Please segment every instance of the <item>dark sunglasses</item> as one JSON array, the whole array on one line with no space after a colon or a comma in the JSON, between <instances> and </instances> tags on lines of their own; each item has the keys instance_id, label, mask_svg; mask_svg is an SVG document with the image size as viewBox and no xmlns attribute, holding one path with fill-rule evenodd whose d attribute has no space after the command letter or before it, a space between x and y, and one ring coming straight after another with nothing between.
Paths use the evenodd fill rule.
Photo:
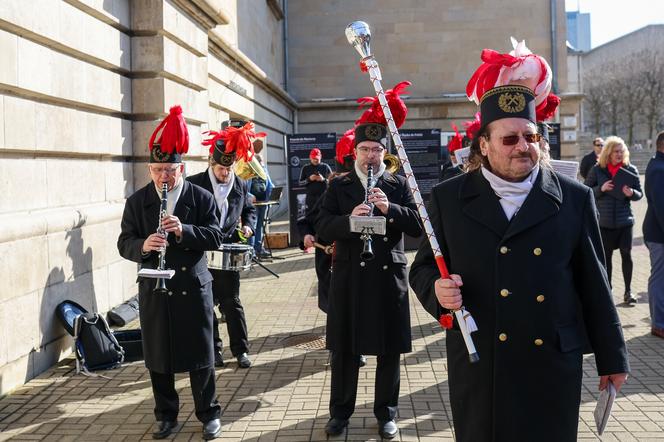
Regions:
<instances>
[{"instance_id":1,"label":"dark sunglasses","mask_svg":"<svg viewBox=\"0 0 664 442\"><path fill-rule=\"evenodd\" d=\"M511 135L507 136L501 137L502 143L505 146L511 146L516 145L519 141L521 137L520 135ZM540 142L541 136L538 132L533 134L523 134L523 138L525 139L527 143L535 143Z\"/></svg>"},{"instance_id":2,"label":"dark sunglasses","mask_svg":"<svg viewBox=\"0 0 664 442\"><path fill-rule=\"evenodd\" d=\"M598 143L600 144L594 144L595 147L602 147L605 145L602 143Z\"/></svg>"}]
</instances>

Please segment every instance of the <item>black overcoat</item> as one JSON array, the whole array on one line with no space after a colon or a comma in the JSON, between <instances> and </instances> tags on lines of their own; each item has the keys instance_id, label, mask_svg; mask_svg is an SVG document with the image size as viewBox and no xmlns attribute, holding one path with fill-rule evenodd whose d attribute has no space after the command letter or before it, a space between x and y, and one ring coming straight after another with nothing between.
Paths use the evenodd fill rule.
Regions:
<instances>
[{"instance_id":1,"label":"black overcoat","mask_svg":"<svg viewBox=\"0 0 664 442\"><path fill-rule=\"evenodd\" d=\"M327 323L327 349L355 354L376 355L411 352L411 337L407 274L406 269L407 261L403 247L403 232L415 237L421 235L421 227L415 204L404 178L385 172L377 181L376 186L382 189L390 202L387 216L387 231L385 236L373 235L374 260L366 261L359 258L364 246L359 234L350 232L349 216L353 208L365 200L365 189L354 170L346 176L331 181L328 189L323 195L323 199L315 229L320 236L335 242L335 252L329 297ZM375 208L374 215L380 215L379 211Z\"/></svg>"},{"instance_id":2,"label":"black overcoat","mask_svg":"<svg viewBox=\"0 0 664 442\"><path fill-rule=\"evenodd\" d=\"M155 279L139 278L139 307L145 363L150 370L162 373L175 373L211 367L213 363L212 324L213 306L211 286L212 276L208 270L204 251L218 249L221 243L221 233L214 199L209 193L183 180L183 189L174 209L174 215L180 219L183 231L181 242L176 242L174 235L169 233L165 259L166 268L176 270L172 279L166 281L167 295L154 295ZM121 230L117 245L121 256L149 268L156 268L158 264L158 252L152 252L145 257L141 252L144 240L157 229L160 209L160 197L154 184L150 182L127 199L122 219Z\"/></svg>"},{"instance_id":3,"label":"black overcoat","mask_svg":"<svg viewBox=\"0 0 664 442\"><path fill-rule=\"evenodd\" d=\"M223 243L239 242L239 238L236 232L239 222L243 225L249 226L255 233L257 219L256 210L249 198L249 188L245 180L235 175L233 186L227 197L228 203L228 211L222 227ZM187 178L188 181L201 187L214 195L212 185L207 168L206 171L193 175Z\"/></svg>"},{"instance_id":4,"label":"black overcoat","mask_svg":"<svg viewBox=\"0 0 664 442\"><path fill-rule=\"evenodd\" d=\"M533 188L516 216L509 223L497 197L479 170L465 174L435 186L431 198L429 215L450 272L461 275L463 302L480 329L472 334L481 361L471 365L459 328L448 331L446 337L450 394L457 441L561 441L576 441L582 377L582 350L585 340L583 322L594 351L599 375L628 372L628 364L623 334L607 280L594 200L591 189L542 167ZM443 311L434 294L434 281L440 277L428 244L422 244L410 271L411 285L425 308L437 319Z\"/></svg>"}]
</instances>

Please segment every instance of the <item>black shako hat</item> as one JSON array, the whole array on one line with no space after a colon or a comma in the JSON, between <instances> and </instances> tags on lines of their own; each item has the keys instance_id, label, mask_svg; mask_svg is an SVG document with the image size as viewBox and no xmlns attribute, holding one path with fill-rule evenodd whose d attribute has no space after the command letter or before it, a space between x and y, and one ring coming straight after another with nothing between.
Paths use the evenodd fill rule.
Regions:
<instances>
[{"instance_id":1,"label":"black shako hat","mask_svg":"<svg viewBox=\"0 0 664 442\"><path fill-rule=\"evenodd\" d=\"M149 163L182 163L182 154L175 151L169 153L161 151L161 145L157 143L153 143L153 147L150 151Z\"/></svg>"},{"instance_id":2,"label":"black shako hat","mask_svg":"<svg viewBox=\"0 0 664 442\"><path fill-rule=\"evenodd\" d=\"M215 147L212 153L213 160L219 164L226 167L230 167L236 160L236 152L234 151L227 153L225 152L226 146L225 142L218 138L215 142ZM230 119L222 122L221 127L222 131L228 127L242 128L246 123L246 121L239 119Z\"/></svg>"},{"instance_id":3,"label":"black shako hat","mask_svg":"<svg viewBox=\"0 0 664 442\"><path fill-rule=\"evenodd\" d=\"M545 122L538 122L537 124L538 132L546 141L548 144L550 140L550 134L553 130L552 127Z\"/></svg>"},{"instance_id":4,"label":"black shako hat","mask_svg":"<svg viewBox=\"0 0 664 442\"><path fill-rule=\"evenodd\" d=\"M354 131L355 137L355 146L364 141L372 141L380 143L383 147L387 148L388 131L385 125L377 123L363 123L356 126Z\"/></svg>"},{"instance_id":5,"label":"black shako hat","mask_svg":"<svg viewBox=\"0 0 664 442\"><path fill-rule=\"evenodd\" d=\"M506 85L492 88L483 95L480 102L481 122L481 128L480 133L492 122L500 119L509 118L524 118L536 124L535 96L532 90L524 86L516 85Z\"/></svg>"}]
</instances>

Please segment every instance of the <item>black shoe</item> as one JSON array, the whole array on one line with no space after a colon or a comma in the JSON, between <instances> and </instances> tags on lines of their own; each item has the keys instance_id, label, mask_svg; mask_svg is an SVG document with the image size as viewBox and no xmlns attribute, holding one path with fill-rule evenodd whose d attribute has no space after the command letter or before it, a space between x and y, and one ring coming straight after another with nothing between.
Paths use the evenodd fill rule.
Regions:
<instances>
[{"instance_id":1,"label":"black shoe","mask_svg":"<svg viewBox=\"0 0 664 442\"><path fill-rule=\"evenodd\" d=\"M215 351L215 364L214 362L215 367L223 368L225 365L223 358L222 352L220 349L219 351Z\"/></svg>"},{"instance_id":2,"label":"black shoe","mask_svg":"<svg viewBox=\"0 0 664 442\"><path fill-rule=\"evenodd\" d=\"M221 435L222 429L221 423L219 417L204 424L203 429L203 439L208 440L215 439Z\"/></svg>"},{"instance_id":3,"label":"black shoe","mask_svg":"<svg viewBox=\"0 0 664 442\"><path fill-rule=\"evenodd\" d=\"M360 367L364 367L367 363L367 359L365 355L360 355L359 358L359 365Z\"/></svg>"},{"instance_id":4,"label":"black shoe","mask_svg":"<svg viewBox=\"0 0 664 442\"><path fill-rule=\"evenodd\" d=\"M394 419L387 421L378 421L378 431L380 436L385 439L392 439L397 435L398 431L398 427Z\"/></svg>"},{"instance_id":5,"label":"black shoe","mask_svg":"<svg viewBox=\"0 0 664 442\"><path fill-rule=\"evenodd\" d=\"M624 302L627 304L635 304L637 303L637 299L632 295L631 291L626 291L624 295Z\"/></svg>"},{"instance_id":6,"label":"black shoe","mask_svg":"<svg viewBox=\"0 0 664 442\"><path fill-rule=\"evenodd\" d=\"M178 421L157 421L157 430L152 433L153 439L163 439L171 435L178 425Z\"/></svg>"},{"instance_id":7,"label":"black shoe","mask_svg":"<svg viewBox=\"0 0 664 442\"><path fill-rule=\"evenodd\" d=\"M252 364L251 360L248 357L247 353L242 353L241 355L237 356L237 358L238 364L240 368L249 368Z\"/></svg>"},{"instance_id":8,"label":"black shoe","mask_svg":"<svg viewBox=\"0 0 664 442\"><path fill-rule=\"evenodd\" d=\"M339 435L343 433L344 429L348 426L348 420L346 419L335 418L331 418L326 425L325 430L326 434L333 436Z\"/></svg>"}]
</instances>

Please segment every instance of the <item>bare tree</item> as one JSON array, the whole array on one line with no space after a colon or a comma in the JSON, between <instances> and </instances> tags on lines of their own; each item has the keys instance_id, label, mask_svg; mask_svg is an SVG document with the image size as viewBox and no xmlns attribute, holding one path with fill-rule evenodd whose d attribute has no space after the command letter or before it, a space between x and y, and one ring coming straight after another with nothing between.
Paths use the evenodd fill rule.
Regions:
<instances>
[{"instance_id":1,"label":"bare tree","mask_svg":"<svg viewBox=\"0 0 664 442\"><path fill-rule=\"evenodd\" d=\"M664 52L659 48L655 50L648 49L643 52L643 67L640 78L644 89L643 108L643 114L647 123L648 131L648 138L653 141L664 112Z\"/></svg>"}]
</instances>

